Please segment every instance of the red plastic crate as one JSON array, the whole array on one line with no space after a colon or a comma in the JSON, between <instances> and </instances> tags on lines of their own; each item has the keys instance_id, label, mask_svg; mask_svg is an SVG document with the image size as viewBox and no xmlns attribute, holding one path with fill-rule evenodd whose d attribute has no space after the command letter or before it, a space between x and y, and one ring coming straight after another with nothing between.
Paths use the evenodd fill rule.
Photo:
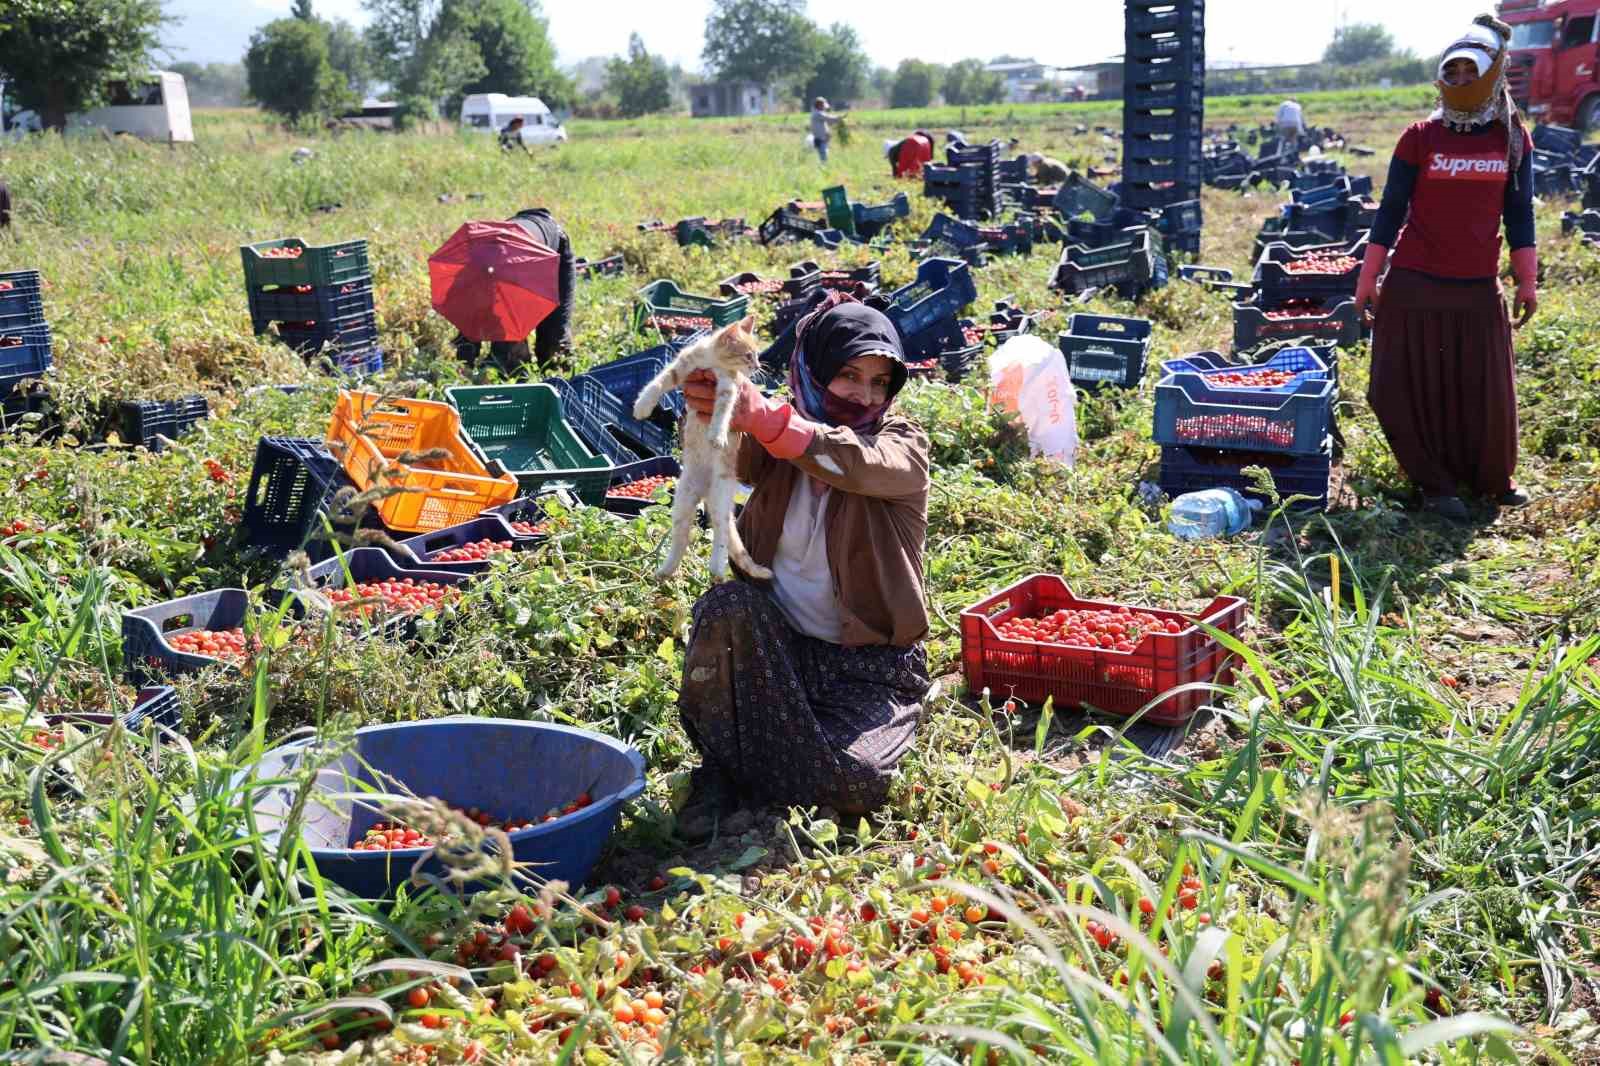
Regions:
<instances>
[{"instance_id":1,"label":"red plastic crate","mask_svg":"<svg viewBox=\"0 0 1600 1066\"><path fill-rule=\"evenodd\" d=\"M1193 616L1167 610L1076 598L1062 577L1040 574L1027 578L964 611L960 615L963 669L969 689L976 693L987 687L996 699L1013 698L1037 705L1052 697L1057 708L1084 707L1122 716L1132 715L1162 694L1189 683L1232 680L1232 654L1195 624ZM996 627L1018 617L1037 617L1061 609L1116 609L1126 606L1161 618L1190 623L1180 634L1148 634L1131 653L1065 646L1002 637ZM1186 722L1205 701L1207 692L1195 689L1171 694L1152 707L1140 721L1160 725L1178 725ZM1245 620L1246 602L1238 597L1218 596L1198 617L1215 629L1236 635Z\"/></svg>"}]
</instances>

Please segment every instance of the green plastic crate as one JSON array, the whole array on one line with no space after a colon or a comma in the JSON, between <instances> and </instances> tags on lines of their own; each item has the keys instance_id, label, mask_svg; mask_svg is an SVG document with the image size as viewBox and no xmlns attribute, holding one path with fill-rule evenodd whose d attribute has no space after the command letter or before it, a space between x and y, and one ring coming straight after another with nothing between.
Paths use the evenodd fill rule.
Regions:
<instances>
[{"instance_id":1,"label":"green plastic crate","mask_svg":"<svg viewBox=\"0 0 1600 1066\"><path fill-rule=\"evenodd\" d=\"M319 246L308 245L300 239L291 237L245 245L240 248L247 288L252 291L268 285L289 286L308 285L318 287L342 285L368 276L370 272L367 241L360 239ZM262 253L279 248L300 248L302 254L292 258L273 258Z\"/></svg>"},{"instance_id":2,"label":"green plastic crate","mask_svg":"<svg viewBox=\"0 0 1600 1066\"><path fill-rule=\"evenodd\" d=\"M529 496L565 487L589 505L601 506L614 469L608 457L594 455L563 418L560 396L551 385L539 384L499 386L461 386L446 389L447 400L460 413L463 430L470 444L484 460L498 459L516 479L523 494Z\"/></svg>"},{"instance_id":3,"label":"green plastic crate","mask_svg":"<svg viewBox=\"0 0 1600 1066\"><path fill-rule=\"evenodd\" d=\"M662 279L652 282L637 291L634 321L634 329L642 329L647 319L653 315L701 316L709 318L713 328L720 328L740 320L747 314L750 301L748 295L742 294L721 299L685 293L672 280Z\"/></svg>"},{"instance_id":4,"label":"green plastic crate","mask_svg":"<svg viewBox=\"0 0 1600 1066\"><path fill-rule=\"evenodd\" d=\"M829 225L852 237L856 236L854 216L847 194L845 186L839 185L823 189L822 194Z\"/></svg>"}]
</instances>

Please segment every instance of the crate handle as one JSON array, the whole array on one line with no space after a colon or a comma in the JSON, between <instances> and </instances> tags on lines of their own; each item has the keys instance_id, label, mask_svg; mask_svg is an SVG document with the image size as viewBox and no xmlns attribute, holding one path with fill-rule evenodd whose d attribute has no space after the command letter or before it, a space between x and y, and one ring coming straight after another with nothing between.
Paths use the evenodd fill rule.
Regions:
<instances>
[{"instance_id":1,"label":"crate handle","mask_svg":"<svg viewBox=\"0 0 1600 1066\"><path fill-rule=\"evenodd\" d=\"M196 626L196 620L193 612L186 611L161 620L161 633L166 634L177 630L190 628Z\"/></svg>"}]
</instances>

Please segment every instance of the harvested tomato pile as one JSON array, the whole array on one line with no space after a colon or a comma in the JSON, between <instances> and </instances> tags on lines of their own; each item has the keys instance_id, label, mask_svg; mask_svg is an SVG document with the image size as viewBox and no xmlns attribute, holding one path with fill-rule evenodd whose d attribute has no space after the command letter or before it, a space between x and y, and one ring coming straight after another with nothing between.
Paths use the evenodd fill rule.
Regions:
<instances>
[{"instance_id":1,"label":"harvested tomato pile","mask_svg":"<svg viewBox=\"0 0 1600 1066\"><path fill-rule=\"evenodd\" d=\"M299 247L287 246L259 250L258 254L263 258L278 259L297 259L302 255L303 249Z\"/></svg>"},{"instance_id":2,"label":"harvested tomato pile","mask_svg":"<svg viewBox=\"0 0 1600 1066\"><path fill-rule=\"evenodd\" d=\"M167 642L173 649L184 653L204 656L232 662L244 660L250 650L243 630L240 626L223 630L210 630L198 629L167 636ZM260 642L254 642L258 648Z\"/></svg>"},{"instance_id":3,"label":"harvested tomato pile","mask_svg":"<svg viewBox=\"0 0 1600 1066\"><path fill-rule=\"evenodd\" d=\"M610 498L641 499L651 499L658 488L669 487L675 483L675 478L667 476L649 476L627 483L610 487L606 495Z\"/></svg>"},{"instance_id":4,"label":"harvested tomato pile","mask_svg":"<svg viewBox=\"0 0 1600 1066\"><path fill-rule=\"evenodd\" d=\"M1194 416L1177 419L1175 428L1179 439L1203 443L1263 443L1283 447L1291 446L1296 438L1293 421L1280 421L1266 416L1231 413L1229 414Z\"/></svg>"},{"instance_id":5,"label":"harvested tomato pile","mask_svg":"<svg viewBox=\"0 0 1600 1066\"><path fill-rule=\"evenodd\" d=\"M981 343L986 330L981 327L963 326L963 336L965 343L968 347Z\"/></svg>"},{"instance_id":6,"label":"harvested tomato pile","mask_svg":"<svg viewBox=\"0 0 1600 1066\"><path fill-rule=\"evenodd\" d=\"M426 581L418 582L408 577L403 579L361 583L352 588L344 587L330 590L327 597L335 603L350 603L356 600L381 599L381 604L362 603L357 610L364 615L375 608L403 614L416 612L439 603L455 593L455 588L440 583Z\"/></svg>"},{"instance_id":7,"label":"harvested tomato pile","mask_svg":"<svg viewBox=\"0 0 1600 1066\"><path fill-rule=\"evenodd\" d=\"M34 746L47 750L51 750L60 747L65 741L64 731L59 729L41 729L34 732L29 739Z\"/></svg>"},{"instance_id":8,"label":"harvested tomato pile","mask_svg":"<svg viewBox=\"0 0 1600 1066\"><path fill-rule=\"evenodd\" d=\"M933 370L937 368L939 364L937 359L927 359L918 361L910 361L906 363L907 371L924 371Z\"/></svg>"},{"instance_id":9,"label":"harvested tomato pile","mask_svg":"<svg viewBox=\"0 0 1600 1066\"><path fill-rule=\"evenodd\" d=\"M1154 633L1178 634L1185 628L1175 619L1163 619L1148 613L1120 607L1097 609L1060 609L1036 618L1014 618L996 627L1002 638L1077 647L1107 649L1123 652L1133 651L1145 636Z\"/></svg>"},{"instance_id":10,"label":"harvested tomato pile","mask_svg":"<svg viewBox=\"0 0 1600 1066\"><path fill-rule=\"evenodd\" d=\"M432 556L428 561L442 563L482 561L497 553L513 550L511 541L496 541L485 538L477 541L467 543L438 553Z\"/></svg>"},{"instance_id":11,"label":"harvested tomato pile","mask_svg":"<svg viewBox=\"0 0 1600 1066\"><path fill-rule=\"evenodd\" d=\"M0 538L15 536L22 533L30 531L31 527L28 522L22 519L17 519L5 525L0 527Z\"/></svg>"},{"instance_id":12,"label":"harvested tomato pile","mask_svg":"<svg viewBox=\"0 0 1600 1066\"><path fill-rule=\"evenodd\" d=\"M1345 274L1356 269L1360 262L1353 256L1344 254L1314 253L1304 258L1291 261L1283 264L1285 272L1298 275L1321 275L1336 276Z\"/></svg>"},{"instance_id":13,"label":"harvested tomato pile","mask_svg":"<svg viewBox=\"0 0 1600 1066\"><path fill-rule=\"evenodd\" d=\"M1264 316L1270 320L1279 321L1305 318L1322 315L1323 311L1322 304L1316 300L1306 299L1296 299L1283 302L1278 308L1264 312Z\"/></svg>"},{"instance_id":14,"label":"harvested tomato pile","mask_svg":"<svg viewBox=\"0 0 1600 1066\"><path fill-rule=\"evenodd\" d=\"M363 839L351 845L351 850L381 851L432 847L434 842L424 834L416 829L381 821L368 828ZM535 820L527 818L511 818L501 819L476 807L451 808L484 828L500 829L508 833L534 827ZM560 808L552 807L536 824L546 823L590 806L593 800L587 791Z\"/></svg>"},{"instance_id":15,"label":"harvested tomato pile","mask_svg":"<svg viewBox=\"0 0 1600 1066\"><path fill-rule=\"evenodd\" d=\"M669 332L693 332L711 328L713 324L711 319L706 316L680 315L652 315L647 318L647 324Z\"/></svg>"},{"instance_id":16,"label":"harvested tomato pile","mask_svg":"<svg viewBox=\"0 0 1600 1066\"><path fill-rule=\"evenodd\" d=\"M758 279L733 285L734 289L741 294L752 295L773 295L783 292L783 283L776 280Z\"/></svg>"},{"instance_id":17,"label":"harvested tomato pile","mask_svg":"<svg viewBox=\"0 0 1600 1066\"><path fill-rule=\"evenodd\" d=\"M528 536L536 536L548 534L549 529L549 522L543 522L535 524L524 521L514 521L510 523L513 531L519 535Z\"/></svg>"},{"instance_id":18,"label":"harvested tomato pile","mask_svg":"<svg viewBox=\"0 0 1600 1066\"><path fill-rule=\"evenodd\" d=\"M1227 388L1271 388L1290 384L1297 378L1298 374L1285 371L1272 369L1253 369L1255 370L1234 371L1206 374L1203 379L1209 385Z\"/></svg>"}]
</instances>

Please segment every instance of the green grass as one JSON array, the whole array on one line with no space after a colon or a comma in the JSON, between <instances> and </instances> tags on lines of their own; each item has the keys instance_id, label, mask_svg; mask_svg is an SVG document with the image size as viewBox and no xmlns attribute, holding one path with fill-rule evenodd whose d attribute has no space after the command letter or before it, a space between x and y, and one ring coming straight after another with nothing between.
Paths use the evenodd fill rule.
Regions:
<instances>
[{"instance_id":1,"label":"green grass","mask_svg":"<svg viewBox=\"0 0 1600 1066\"><path fill-rule=\"evenodd\" d=\"M406 643L327 625L291 642L264 610L255 621L267 646L249 672L220 668L179 679L185 745L115 730L69 731L64 749L40 750L28 713L122 706L119 610L211 587L267 588L280 575L238 542L238 509L259 435L324 432L336 385L282 349L249 336L237 245L274 236L371 240L389 389L433 397L466 378L427 299L425 257L462 221L548 204L589 258L622 251L630 274L579 291L576 369L646 346L630 328L632 290L658 276L703 293L738 269L778 275L807 248L685 250L633 226L645 218L762 216L837 181L868 203L891 196L877 131L954 123L972 137L1007 136L1085 166L1120 150L1076 125L1118 121L1115 108L1091 105L854 115L861 133L823 168L801 142L801 118L574 124L570 145L524 158L474 136L286 135L249 112L200 113L193 149L42 138L6 151L20 218L0 265L40 267L58 343L56 387L66 439L0 447L0 523L23 518L35 528L0 542L0 680L25 692L0 721L0 1049L50 1048L135 1063L236 1063L272 1047L305 1062L324 1022L379 1062L428 1043L439 1061L544 1062L577 1061L669 1061L1148 1062L1594 1061L1595 937L1600 910L1595 766L1600 749L1600 584L1600 398L1600 257L1557 236L1558 204L1538 211L1545 282L1539 319L1517 338L1527 510L1456 529L1402 508L1407 489L1365 404L1366 351L1344 352L1340 417L1349 441L1334 512L1221 542L1177 542L1134 489L1154 468L1149 391L1078 399L1083 444L1074 470L1029 460L1017 432L972 385L915 384L902 400L935 445L927 559L935 672L958 671L956 615L987 592L1032 572L1062 573L1078 593L1194 611L1221 593L1250 601L1239 676L1211 696L1219 714L1167 760L1142 757L1113 719L991 708L946 679L886 809L860 825L808 810L687 855L665 837L689 748L673 707L690 609L706 580L696 560L663 586L649 576L666 516L614 523L583 509L558 515L549 545L501 563ZM556 977L531 979L456 950L528 892L535 908L561 901L513 880L465 905L431 887L386 910L349 898L316 876L304 852L259 835L236 775L291 730L312 726L335 745L355 727L457 713L571 722L631 740L648 758L649 783L604 867L647 918L605 912L597 889L539 919L521 954L557 960ZM1428 102L1418 90L1308 96L1310 116L1381 150L1351 168L1382 177L1383 150ZM1228 345L1232 316L1223 298L1176 284L1142 301L1160 358ZM206 393L217 415L160 455L105 439L115 400ZM1207 192L1204 261L1246 271L1255 231L1278 197ZM1048 249L978 271L979 298L1054 308ZM662 993L667 1021L652 1038L615 1021L615 982ZM836 923L852 951L830 963L799 950L812 917ZM1277 101L1210 100L1212 117L1254 125ZM425 1030L405 996L430 985L430 1011L466 1024ZM909 280L916 261L897 250L880 256L890 282ZM264 381L307 383L296 396L243 391ZM931 943L917 914L949 905ZM911 232L934 212L913 192ZM987 908L975 926L948 921L971 905Z\"/></svg>"}]
</instances>

